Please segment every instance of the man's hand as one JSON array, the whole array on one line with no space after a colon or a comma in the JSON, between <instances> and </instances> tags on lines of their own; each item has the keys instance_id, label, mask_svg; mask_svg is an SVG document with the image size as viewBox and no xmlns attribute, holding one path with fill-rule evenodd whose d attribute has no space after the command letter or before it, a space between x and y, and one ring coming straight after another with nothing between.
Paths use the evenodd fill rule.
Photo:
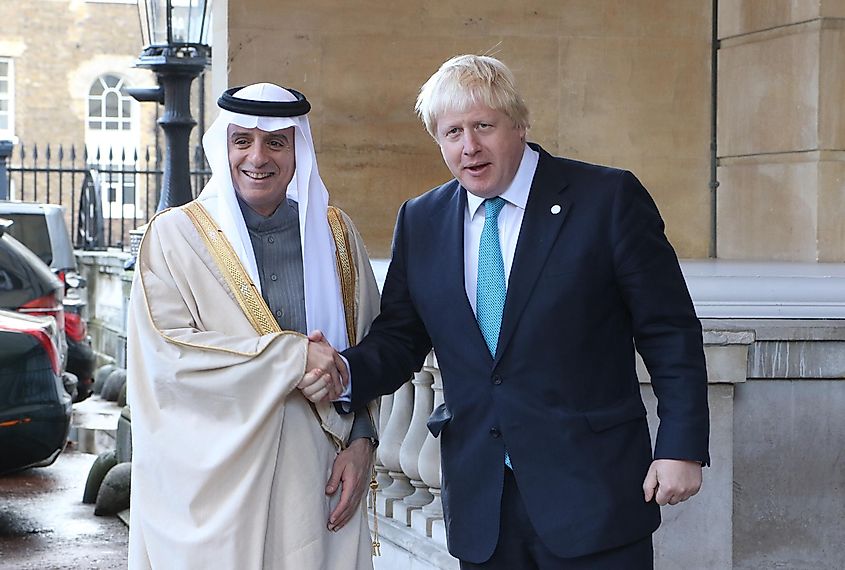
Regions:
<instances>
[{"instance_id":1,"label":"man's hand","mask_svg":"<svg viewBox=\"0 0 845 570\"><path fill-rule=\"evenodd\" d=\"M324 337L321 331L315 330L308 335L309 344L308 345L306 365L306 373L298 387L303 388L302 383L312 386L322 384L326 384L326 392L319 400L306 395L311 401L316 402L322 399L335 400L341 395L348 381L348 373L342 359ZM312 390L317 393L322 386L318 386ZM324 378L328 374L328 379Z\"/></svg>"},{"instance_id":2,"label":"man's hand","mask_svg":"<svg viewBox=\"0 0 845 570\"><path fill-rule=\"evenodd\" d=\"M646 502L650 502L654 497L658 505L663 506L667 504L673 505L685 501L699 491L702 483L702 467L698 461L663 459L658 459L653 461L648 471L643 484L644 498Z\"/></svg>"},{"instance_id":3,"label":"man's hand","mask_svg":"<svg viewBox=\"0 0 845 570\"><path fill-rule=\"evenodd\" d=\"M330 399L332 380L330 374L324 372L320 369L315 369L306 373L297 385L305 397L312 402L316 403L326 399Z\"/></svg>"},{"instance_id":4,"label":"man's hand","mask_svg":"<svg viewBox=\"0 0 845 570\"><path fill-rule=\"evenodd\" d=\"M326 487L326 495L334 495L341 485L341 498L329 517L327 528L332 531L336 531L343 527L359 510L363 496L368 489L371 477L373 454L373 446L368 438L360 438L351 442L347 448L339 453L334 462L331 475Z\"/></svg>"}]
</instances>

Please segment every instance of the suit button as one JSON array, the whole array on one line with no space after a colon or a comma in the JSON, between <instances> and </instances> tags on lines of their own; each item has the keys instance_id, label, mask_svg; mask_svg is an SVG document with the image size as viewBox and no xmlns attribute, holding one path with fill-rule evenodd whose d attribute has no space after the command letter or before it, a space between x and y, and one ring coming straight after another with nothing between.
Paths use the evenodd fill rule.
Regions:
<instances>
[{"instance_id":1,"label":"suit button","mask_svg":"<svg viewBox=\"0 0 845 570\"><path fill-rule=\"evenodd\" d=\"M494 385L498 385L502 384L502 380L501 376L497 375L495 375L492 377L492 381Z\"/></svg>"},{"instance_id":2,"label":"suit button","mask_svg":"<svg viewBox=\"0 0 845 570\"><path fill-rule=\"evenodd\" d=\"M498 438L502 435L498 428L494 427L490 429L490 435L494 438Z\"/></svg>"}]
</instances>

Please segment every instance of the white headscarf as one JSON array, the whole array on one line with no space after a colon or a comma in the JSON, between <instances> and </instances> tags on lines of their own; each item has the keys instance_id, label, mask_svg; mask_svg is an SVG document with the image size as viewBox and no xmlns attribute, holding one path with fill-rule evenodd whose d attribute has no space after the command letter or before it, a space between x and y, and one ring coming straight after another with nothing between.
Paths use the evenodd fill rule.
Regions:
<instances>
[{"instance_id":1,"label":"white headscarf","mask_svg":"<svg viewBox=\"0 0 845 570\"><path fill-rule=\"evenodd\" d=\"M335 246L327 220L328 192L319 175L309 122L306 115L284 118L240 114L221 109L217 118L202 137L203 145L212 173L211 179L197 198L209 212L223 231L255 284L260 289L260 280L254 252L233 186L228 156L227 131L229 123L246 128L257 128L270 132L294 126L295 135L295 173L287 189L287 197L298 203L301 248L303 263L307 330L321 329L331 345L340 351L348 346L339 280L336 269ZM293 102L297 99L292 93L274 84L261 83L243 87L233 95L240 98L259 101Z\"/></svg>"}]
</instances>

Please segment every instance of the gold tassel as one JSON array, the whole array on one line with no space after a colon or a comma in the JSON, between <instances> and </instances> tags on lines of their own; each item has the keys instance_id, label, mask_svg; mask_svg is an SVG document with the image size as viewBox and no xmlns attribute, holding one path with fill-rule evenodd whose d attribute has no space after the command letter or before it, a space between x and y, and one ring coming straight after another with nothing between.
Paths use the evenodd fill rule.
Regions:
<instances>
[{"instance_id":1,"label":"gold tassel","mask_svg":"<svg viewBox=\"0 0 845 570\"><path fill-rule=\"evenodd\" d=\"M376 480L376 476L375 469L373 469L371 477L370 488L370 494L371 506L373 518L372 556L381 556L378 525L378 515L376 505L376 496L378 488L378 484Z\"/></svg>"}]
</instances>

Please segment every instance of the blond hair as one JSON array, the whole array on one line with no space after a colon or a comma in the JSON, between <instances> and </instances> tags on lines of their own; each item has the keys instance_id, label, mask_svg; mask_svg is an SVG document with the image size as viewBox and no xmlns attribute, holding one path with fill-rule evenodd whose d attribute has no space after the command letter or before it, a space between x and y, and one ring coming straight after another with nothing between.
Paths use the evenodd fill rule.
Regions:
<instances>
[{"instance_id":1,"label":"blond hair","mask_svg":"<svg viewBox=\"0 0 845 570\"><path fill-rule=\"evenodd\" d=\"M472 106L480 103L488 107L502 112L510 118L517 128L530 128L528 109L522 97L517 90L512 72L499 60L490 56L460 55L447 60L422 86L415 105L415 111L423 122L429 134L436 140L436 126L438 118L448 112L464 112Z\"/></svg>"}]
</instances>

